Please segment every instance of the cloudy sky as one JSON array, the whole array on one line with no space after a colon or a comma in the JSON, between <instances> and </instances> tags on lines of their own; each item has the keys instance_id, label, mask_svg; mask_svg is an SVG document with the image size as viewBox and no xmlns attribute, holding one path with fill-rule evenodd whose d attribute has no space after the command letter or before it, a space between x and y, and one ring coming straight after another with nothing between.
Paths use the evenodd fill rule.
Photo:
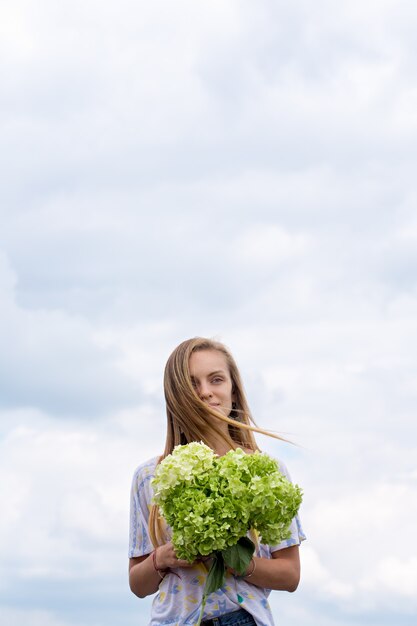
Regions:
<instances>
[{"instance_id":1,"label":"cloudy sky","mask_svg":"<svg viewBox=\"0 0 417 626\"><path fill-rule=\"evenodd\" d=\"M161 377L166 359L180 340L196 335L217 337L228 345L239 363L254 416L259 425L284 433L299 445L291 447L260 436L261 448L285 460L295 480L305 489L302 519L308 540L302 547L302 582L296 594L271 594L276 623L285 626L410 626L417 616L416 482L417 318L417 84L417 3L404 0L293 0L209 0L117 0L1 0L0 5L1 154L0 233L0 621L9 626L146 626L151 601L134 598L127 586L128 505L131 478L136 465L163 450L165 424Z\"/></svg>"}]
</instances>

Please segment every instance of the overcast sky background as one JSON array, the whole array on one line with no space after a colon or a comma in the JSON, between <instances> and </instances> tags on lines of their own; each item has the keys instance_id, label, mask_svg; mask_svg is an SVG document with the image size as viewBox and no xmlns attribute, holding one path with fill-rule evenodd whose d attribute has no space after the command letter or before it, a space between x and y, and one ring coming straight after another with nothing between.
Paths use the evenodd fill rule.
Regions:
<instances>
[{"instance_id":1,"label":"overcast sky background","mask_svg":"<svg viewBox=\"0 0 417 626\"><path fill-rule=\"evenodd\" d=\"M0 622L9 626L146 626L151 601L134 598L127 585L128 505L131 478L136 465L162 451L165 427L161 372L171 351L181 340L196 335L213 336L228 344L240 366L254 417L261 426L288 434L298 448L259 437L261 448L283 459L306 494L301 514L308 541L302 545L302 582L296 594L277 592L270 595L276 622L285 626L412 626L417 614L416 482L417 318L417 3L398 0L193 1L5 0L0 2L1 163L0 288Z\"/></svg>"}]
</instances>

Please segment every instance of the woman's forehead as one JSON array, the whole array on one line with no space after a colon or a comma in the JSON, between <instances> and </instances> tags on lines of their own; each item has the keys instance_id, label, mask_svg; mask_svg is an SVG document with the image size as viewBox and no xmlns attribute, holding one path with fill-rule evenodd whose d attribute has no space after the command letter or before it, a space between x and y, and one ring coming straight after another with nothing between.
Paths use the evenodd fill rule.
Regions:
<instances>
[{"instance_id":1,"label":"woman's forehead","mask_svg":"<svg viewBox=\"0 0 417 626\"><path fill-rule=\"evenodd\" d=\"M217 350L211 349L209 350L199 350L192 353L189 360L190 373L194 375L211 373L219 371L228 372L228 366L226 358L224 354Z\"/></svg>"}]
</instances>

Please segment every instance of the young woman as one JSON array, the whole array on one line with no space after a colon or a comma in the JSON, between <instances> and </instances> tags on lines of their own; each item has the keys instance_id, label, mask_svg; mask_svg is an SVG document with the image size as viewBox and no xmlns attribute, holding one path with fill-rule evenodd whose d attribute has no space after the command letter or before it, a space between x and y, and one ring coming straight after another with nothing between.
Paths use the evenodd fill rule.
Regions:
<instances>
[{"instance_id":1,"label":"young woman","mask_svg":"<svg viewBox=\"0 0 417 626\"><path fill-rule=\"evenodd\" d=\"M256 427L250 414L239 372L232 356L222 343L203 338L195 338L183 342L172 353L165 368L164 385L167 414L167 433L165 451L161 457L152 459L139 466L134 475L131 494L129 565L129 579L131 591L141 598L159 592L153 602L150 626L175 626L192 625L197 622L208 568L203 559L192 563L177 558L174 548L169 539L169 528L164 527L156 508L152 503L152 490L150 485L157 463L171 453L176 445L202 440L220 456L239 446L249 454L258 449L253 432L269 433ZM258 543L254 556L244 576L239 577L232 571L227 572L225 585L208 597L202 621L203 626L270 626L274 623L267 599L270 589L296 591L300 577L299 544L305 539L298 517L292 521L290 538L275 547ZM289 478L286 467L280 462L280 470Z\"/></svg>"}]
</instances>

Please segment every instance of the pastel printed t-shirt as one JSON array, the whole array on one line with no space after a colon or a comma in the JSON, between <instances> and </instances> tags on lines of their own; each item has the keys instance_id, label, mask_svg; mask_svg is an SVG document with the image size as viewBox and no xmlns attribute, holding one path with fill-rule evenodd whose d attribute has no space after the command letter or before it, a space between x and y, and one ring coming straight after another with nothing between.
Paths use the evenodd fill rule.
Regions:
<instances>
[{"instance_id":1,"label":"pastel printed t-shirt","mask_svg":"<svg viewBox=\"0 0 417 626\"><path fill-rule=\"evenodd\" d=\"M207 568L202 562L190 568L175 568L162 579L153 602L149 626L191 626L197 622L202 600L203 591L207 575ZM269 590L258 587L245 580L235 578L233 575L227 574L224 586L208 596L202 620L215 617L243 608L253 616L258 626L273 626L274 622L268 601ZM153 458L138 467L134 474L131 491L129 558L144 556L151 553L154 549L148 532L148 520L153 495L151 485L158 458ZM275 546L259 544L255 553L259 557L271 558L271 553L280 549L300 544L305 538L298 515L292 521L290 538ZM279 462L280 471L290 480L289 474L284 464Z\"/></svg>"}]
</instances>

